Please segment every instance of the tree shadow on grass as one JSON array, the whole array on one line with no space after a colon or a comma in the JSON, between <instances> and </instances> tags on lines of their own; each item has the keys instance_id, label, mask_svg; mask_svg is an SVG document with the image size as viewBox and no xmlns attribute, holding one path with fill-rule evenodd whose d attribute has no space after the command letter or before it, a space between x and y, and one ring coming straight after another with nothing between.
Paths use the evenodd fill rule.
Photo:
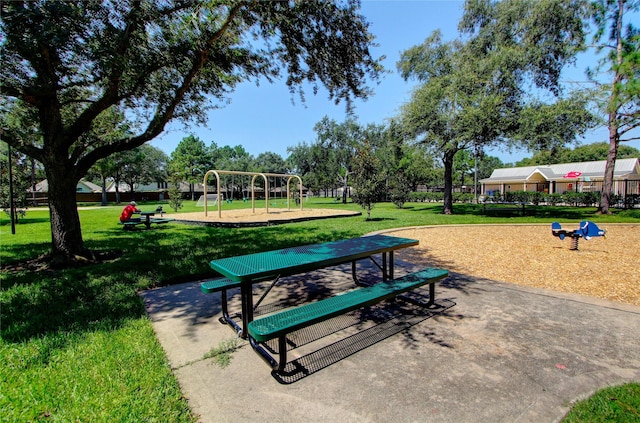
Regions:
<instances>
[{"instance_id":1,"label":"tree shadow on grass","mask_svg":"<svg viewBox=\"0 0 640 423\"><path fill-rule=\"evenodd\" d=\"M3 290L0 297L3 319L0 334L4 341L17 343L59 333L79 333L87 331L117 329L127 321L145 316L144 302L137 294L139 290L207 277L217 277L208 264L211 259L288 247L303 244L331 241L358 235L347 230L342 231L312 230L307 227L282 226L247 229L192 227L186 226L170 230L160 229L135 232L123 231L119 228L105 229L97 241L87 241L86 246L91 249L122 250L122 256L106 262L55 271L20 270L3 272L2 279ZM30 252L34 246L14 246L15 249L27 248ZM24 256L25 251L20 251L19 256Z\"/></svg>"}]
</instances>

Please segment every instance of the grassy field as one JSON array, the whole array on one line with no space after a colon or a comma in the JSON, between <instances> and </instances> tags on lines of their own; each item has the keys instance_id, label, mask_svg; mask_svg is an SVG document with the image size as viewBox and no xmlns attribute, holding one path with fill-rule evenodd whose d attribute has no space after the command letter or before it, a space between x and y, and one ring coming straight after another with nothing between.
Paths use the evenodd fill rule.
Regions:
<instances>
[{"instance_id":1,"label":"grassy field","mask_svg":"<svg viewBox=\"0 0 640 423\"><path fill-rule=\"evenodd\" d=\"M409 203L401 211L388 203L375 206L370 222L360 216L254 228L222 228L169 224L150 231L123 231L117 222L122 206L80 207L80 217L86 246L99 253L106 261L85 267L55 271L35 268L28 262L49 251L51 241L48 209L29 209L12 234L7 215L0 216L0 238L2 267L0 301L0 413L2 421L122 421L195 422L198 418L192 414L168 365L137 292L155 286L173 284L211 276L207 261L214 258L358 236L381 229L412 226L449 224L578 222L586 218L599 223L640 222L640 210L614 211L614 215L598 216L593 208L537 207L531 209L533 216L483 216L481 205L454 205L455 215L442 216L440 204ZM567 421L637 421L640 408L640 389L636 383L597 395L577 408ZM315 199L304 207L361 209L356 205L335 204L332 199ZM193 202L187 201L181 212L202 211ZM138 204L143 211L155 211L156 203ZM225 209L249 207L249 203L224 204Z\"/></svg>"}]
</instances>

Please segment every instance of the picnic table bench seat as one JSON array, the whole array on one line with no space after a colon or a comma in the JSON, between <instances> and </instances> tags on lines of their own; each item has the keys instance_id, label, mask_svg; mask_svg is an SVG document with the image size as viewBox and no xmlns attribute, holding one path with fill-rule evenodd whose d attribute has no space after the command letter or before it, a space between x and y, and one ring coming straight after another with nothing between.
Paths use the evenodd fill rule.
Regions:
<instances>
[{"instance_id":1,"label":"picnic table bench seat","mask_svg":"<svg viewBox=\"0 0 640 423\"><path fill-rule=\"evenodd\" d=\"M131 220L123 222L118 222L125 230L134 228L138 225L144 225L149 227L153 224L162 224L170 222L175 220L172 218L150 218L148 222L144 219L135 220Z\"/></svg>"},{"instance_id":2,"label":"picnic table bench seat","mask_svg":"<svg viewBox=\"0 0 640 423\"><path fill-rule=\"evenodd\" d=\"M428 268L420 271L408 274L402 277L367 286L356 288L322 300L283 310L254 320L248 324L248 332L251 345L274 370L282 371L287 362L286 353L287 334L312 325L366 306L372 305L427 284L430 284L430 296L428 306L434 305L434 283L448 276L448 271L443 269ZM279 361L275 360L260 344L278 337L278 347Z\"/></svg>"},{"instance_id":3,"label":"picnic table bench seat","mask_svg":"<svg viewBox=\"0 0 640 423\"><path fill-rule=\"evenodd\" d=\"M123 222L120 222L118 223L124 226L124 229L133 228L136 226L145 223L142 221L127 221Z\"/></svg>"},{"instance_id":4,"label":"picnic table bench seat","mask_svg":"<svg viewBox=\"0 0 640 423\"><path fill-rule=\"evenodd\" d=\"M232 288L239 287L241 284L241 282L232 280L227 278L221 278L217 279L214 279L203 282L200 285L202 292L207 294L209 293L213 293Z\"/></svg>"},{"instance_id":5,"label":"picnic table bench seat","mask_svg":"<svg viewBox=\"0 0 640 423\"><path fill-rule=\"evenodd\" d=\"M175 220L172 218L151 218L150 220L150 224L151 223L161 224L170 222Z\"/></svg>"}]
</instances>

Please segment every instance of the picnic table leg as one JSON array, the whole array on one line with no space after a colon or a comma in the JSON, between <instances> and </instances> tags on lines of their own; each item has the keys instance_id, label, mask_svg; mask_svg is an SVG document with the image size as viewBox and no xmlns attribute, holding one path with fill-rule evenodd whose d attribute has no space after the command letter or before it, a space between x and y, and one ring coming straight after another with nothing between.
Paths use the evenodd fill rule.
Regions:
<instances>
[{"instance_id":1,"label":"picnic table leg","mask_svg":"<svg viewBox=\"0 0 640 423\"><path fill-rule=\"evenodd\" d=\"M435 304L435 283L431 282L433 283L429 283L429 298L427 302L422 301L422 300L415 297L410 296L406 294L399 294L396 298L400 299L417 306L425 308L440 308L441 306Z\"/></svg>"},{"instance_id":2,"label":"picnic table leg","mask_svg":"<svg viewBox=\"0 0 640 423\"><path fill-rule=\"evenodd\" d=\"M435 283L430 283L429 286L429 299L427 303L427 307L432 307L435 301Z\"/></svg>"},{"instance_id":3,"label":"picnic table leg","mask_svg":"<svg viewBox=\"0 0 640 423\"><path fill-rule=\"evenodd\" d=\"M262 295L258 301L253 305L253 310L257 309L257 308L263 300L269 293L271 290L277 283L280 279L280 275L278 275L271 283L270 285Z\"/></svg>"},{"instance_id":4,"label":"picnic table leg","mask_svg":"<svg viewBox=\"0 0 640 423\"><path fill-rule=\"evenodd\" d=\"M352 278L356 285L360 286L361 284L357 276L357 269L356 262L354 259L351 263L352 273Z\"/></svg>"},{"instance_id":5,"label":"picnic table leg","mask_svg":"<svg viewBox=\"0 0 640 423\"><path fill-rule=\"evenodd\" d=\"M247 329L248 325L253 319L253 305L252 288L250 283L243 283L241 287L242 305L242 328L238 335L245 340L247 337Z\"/></svg>"},{"instance_id":6,"label":"picnic table leg","mask_svg":"<svg viewBox=\"0 0 640 423\"><path fill-rule=\"evenodd\" d=\"M382 255L382 267L383 281L387 281L389 278L389 269L387 261L387 253L383 252Z\"/></svg>"},{"instance_id":7,"label":"picnic table leg","mask_svg":"<svg viewBox=\"0 0 640 423\"><path fill-rule=\"evenodd\" d=\"M387 253L385 252L382 253L382 265L378 264L374 259L372 255L369 257L374 264L381 270L383 278L383 282L394 278L394 258L393 251L389 251L389 260L387 260ZM352 277L357 286L369 286L370 284L360 281L356 273L356 262L355 259L352 263Z\"/></svg>"},{"instance_id":8,"label":"picnic table leg","mask_svg":"<svg viewBox=\"0 0 640 423\"><path fill-rule=\"evenodd\" d=\"M230 317L228 310L228 303L227 290L223 289L221 292L221 299L222 317L219 318L220 323L226 324L232 327L240 335L243 329Z\"/></svg>"},{"instance_id":9,"label":"picnic table leg","mask_svg":"<svg viewBox=\"0 0 640 423\"><path fill-rule=\"evenodd\" d=\"M276 370L283 370L286 364L286 338L284 335L280 337L278 342L279 346L279 361L275 360L262 346L259 342L255 341L252 337L248 337L251 346L272 369Z\"/></svg>"},{"instance_id":10,"label":"picnic table leg","mask_svg":"<svg viewBox=\"0 0 640 423\"><path fill-rule=\"evenodd\" d=\"M279 337L278 341L279 349L279 360L277 368L278 371L281 371L285 369L287 358L287 350L286 335L285 337L284 335Z\"/></svg>"},{"instance_id":11,"label":"picnic table leg","mask_svg":"<svg viewBox=\"0 0 640 423\"><path fill-rule=\"evenodd\" d=\"M357 261L353 259L352 264L352 278L354 282L357 286L362 286L362 287L366 286L370 286L370 284L368 283L361 282L357 275L357 264L356 266Z\"/></svg>"}]
</instances>

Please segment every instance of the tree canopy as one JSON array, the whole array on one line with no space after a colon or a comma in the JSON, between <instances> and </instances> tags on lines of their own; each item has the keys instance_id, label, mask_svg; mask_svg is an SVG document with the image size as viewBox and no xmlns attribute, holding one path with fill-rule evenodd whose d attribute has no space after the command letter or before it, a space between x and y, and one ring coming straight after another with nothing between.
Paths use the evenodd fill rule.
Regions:
<instances>
[{"instance_id":1,"label":"tree canopy","mask_svg":"<svg viewBox=\"0 0 640 423\"><path fill-rule=\"evenodd\" d=\"M541 151L535 154L530 158L526 158L520 161L515 165L519 166L547 165L551 164L584 162L593 161L603 161L607 159L609 144L606 142L598 142L579 146L573 149L563 148L552 150ZM621 145L618 150L617 159L629 158L640 158L640 150L631 146Z\"/></svg>"},{"instance_id":2,"label":"tree canopy","mask_svg":"<svg viewBox=\"0 0 640 423\"><path fill-rule=\"evenodd\" d=\"M438 30L426 38L423 44L410 48L402 54L398 67L405 79L415 78L423 83L413 93L410 101L403 106L401 114L404 129L411 138L430 147L432 151L440 155L444 166L444 214L453 213L453 169L455 156L460 150L471 149L477 151L497 144L514 127L521 104L522 90L513 75L494 65L507 51L476 56L470 43L464 43L460 41L444 42Z\"/></svg>"},{"instance_id":3,"label":"tree canopy","mask_svg":"<svg viewBox=\"0 0 640 423\"><path fill-rule=\"evenodd\" d=\"M169 121L205 122L208 109L222 106L237 84L248 79L264 77L269 80L284 75L289 89L304 98L303 83L311 83L314 92L323 85L332 100L350 105L353 98L367 98L371 93L367 83L380 77L381 65L369 52L373 38L355 0L299 2L210 0L193 2L180 0L56 1L39 0L2 2L0 34L3 63L0 72L3 95L0 137L13 147L43 164L49 184L49 197L52 234L52 258L63 263L80 256L89 258L92 254L84 246L75 200L75 184L99 160L117 152L135 148L159 135ZM106 139L92 129L100 116L113 107L127 117L130 130L126 136Z\"/></svg>"},{"instance_id":4,"label":"tree canopy","mask_svg":"<svg viewBox=\"0 0 640 423\"><path fill-rule=\"evenodd\" d=\"M353 159L353 165L354 169L353 174L352 183L354 190L353 197L353 201L361 206L367 213L367 220L371 220L371 212L375 204L382 196L385 190L385 174L380 172L381 166L381 162L373 150L373 146L366 140L357 146Z\"/></svg>"},{"instance_id":5,"label":"tree canopy","mask_svg":"<svg viewBox=\"0 0 640 423\"><path fill-rule=\"evenodd\" d=\"M575 60L575 54L583 49L585 36L583 21L588 4L581 0L543 0L534 2L523 0L466 0L464 14L460 22L461 38L444 43L439 32L432 33L423 43L404 52L397 67L405 78L415 78L422 82L402 110L403 126L415 140L430 146L441 153L444 166L444 214L453 213L452 179L455 155L461 150L472 149L477 155L485 147L503 145L515 140L522 144L527 143L530 148L543 142L538 136L541 127L553 129L570 123L570 132L563 129L561 141L567 142L590 125L592 118L584 109L584 104L573 100L547 105L532 103L526 88L533 86L560 98L561 92L559 79L562 68ZM549 111L563 111L560 116L549 116ZM555 133L552 141L559 142Z\"/></svg>"}]
</instances>

